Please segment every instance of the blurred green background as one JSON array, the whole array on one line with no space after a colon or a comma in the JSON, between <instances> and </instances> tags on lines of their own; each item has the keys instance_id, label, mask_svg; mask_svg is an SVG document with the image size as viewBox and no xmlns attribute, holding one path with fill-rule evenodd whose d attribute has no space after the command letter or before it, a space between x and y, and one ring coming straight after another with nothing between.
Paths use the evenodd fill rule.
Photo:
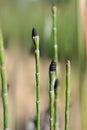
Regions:
<instances>
[{"instance_id":1,"label":"blurred green background","mask_svg":"<svg viewBox=\"0 0 87 130\"><path fill-rule=\"evenodd\" d=\"M17 40L19 41L21 48L26 49L28 50L26 51L30 51L32 50L31 37L31 33L32 27L36 27L40 36L40 43L41 55L44 56L44 55L52 57L53 56L52 45L53 44L52 37L52 27L51 10L50 10L52 3L56 3L57 7L58 7L57 12L57 27L58 31L57 32L59 51L59 58L60 60L68 58L75 60L77 60L79 52L78 45L79 47L79 41L81 41L81 44L84 46L84 43L83 36L80 35L80 39L82 40L78 40L79 36L78 37L79 33L78 31L81 31L81 22L82 21L78 20L79 15L77 9L79 6L78 2L75 0L56 0L52 1L52 0L47 1L41 0L14 0L8 0L6 1L4 0L0 2L0 25L2 29L4 37L5 45L6 47L9 46L10 42L12 45L12 41ZM81 50L82 52L84 47L83 48L82 46ZM78 25L79 23L80 21L80 25ZM78 30L78 26L80 27ZM8 41L12 40L11 41L11 42ZM50 43L50 48L49 46Z\"/></svg>"},{"instance_id":2,"label":"blurred green background","mask_svg":"<svg viewBox=\"0 0 87 130\"><path fill-rule=\"evenodd\" d=\"M36 28L40 37L40 49L41 59L43 60L48 63L49 59L49 58L53 58L53 47L52 26L52 15L51 10L52 4L56 4L57 8L57 29L58 49L59 61L60 67L62 63L62 69L60 70L64 70L64 64L67 59L71 59L72 69L72 77L71 84L73 92L74 93L72 97L75 102L75 99L74 94L78 95L78 101L81 105L77 105L77 111L79 111L79 106L82 111L79 113L82 115L79 124L77 121L76 125L78 126L82 124L82 128L76 127L82 130L86 130L87 128L86 120L87 120L87 110L87 105L86 98L87 98L86 94L87 90L86 88L87 84L86 80L87 72L86 62L85 49L85 43L83 27L83 22L81 13L80 0L29 0L0 0L0 27L2 30L5 48L8 53L11 47L15 48L15 46L21 50L21 55L24 56L26 52L31 57L34 52L34 47L32 43L32 39L31 35L32 29L34 26ZM65 76L62 71L59 76L61 83L62 86L66 86L64 84L65 79L61 76ZM63 97L64 91L64 87L63 87L61 92L60 97ZM75 116L73 111L72 116ZM75 117L73 117L72 121L73 123L74 118ZM75 130L74 125L72 128ZM43 65L45 63L42 61ZM23 58L25 57L20 57Z\"/></svg>"}]
</instances>

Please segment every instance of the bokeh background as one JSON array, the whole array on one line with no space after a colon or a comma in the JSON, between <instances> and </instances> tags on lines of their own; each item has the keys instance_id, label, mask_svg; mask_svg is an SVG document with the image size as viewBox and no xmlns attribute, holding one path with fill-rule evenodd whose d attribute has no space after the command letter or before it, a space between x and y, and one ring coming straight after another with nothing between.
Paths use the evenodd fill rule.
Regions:
<instances>
[{"instance_id":1,"label":"bokeh background","mask_svg":"<svg viewBox=\"0 0 87 130\"><path fill-rule=\"evenodd\" d=\"M34 26L37 30L40 37L40 60L41 82L41 111L42 115L44 115L49 106L48 84L49 80L48 74L48 70L50 62L53 57L53 48L52 25L52 15L51 8L54 3L57 7L57 30L58 48L59 64L58 62L59 74L58 73L61 87L60 88L60 98L59 102L60 110L60 115L61 119L60 123L64 128L64 117L65 95L65 64L67 59L71 60L71 87L70 110L70 123L69 121L70 130L87 130L87 89L87 48L87 5L86 0L0 0L0 27L2 31L3 35L5 51L8 81L9 105L9 120L10 124L9 125L10 129L16 130L28 130L27 125L30 119L34 118L36 114L35 103L35 67L34 50L34 46L32 40L31 33ZM3 113L1 93L1 79L0 81L0 130L4 129L3 128ZM62 126L60 130L63 130Z\"/></svg>"}]
</instances>

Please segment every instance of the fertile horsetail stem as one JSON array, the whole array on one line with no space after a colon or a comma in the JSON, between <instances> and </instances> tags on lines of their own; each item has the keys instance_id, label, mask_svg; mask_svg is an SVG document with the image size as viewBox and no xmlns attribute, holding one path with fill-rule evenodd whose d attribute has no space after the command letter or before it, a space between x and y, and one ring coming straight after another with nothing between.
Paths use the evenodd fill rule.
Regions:
<instances>
[{"instance_id":1,"label":"fertile horsetail stem","mask_svg":"<svg viewBox=\"0 0 87 130\"><path fill-rule=\"evenodd\" d=\"M8 97L7 84L7 75L6 70L5 57L3 44L3 40L1 32L0 33L0 66L1 74L2 88L2 92L3 106L3 112L4 118L3 116L4 121L3 119L4 125L4 130L8 130Z\"/></svg>"},{"instance_id":2,"label":"fertile horsetail stem","mask_svg":"<svg viewBox=\"0 0 87 130\"><path fill-rule=\"evenodd\" d=\"M54 130L58 130L58 91L59 85L60 87L59 80L58 79L55 80L54 89Z\"/></svg>"},{"instance_id":3,"label":"fertile horsetail stem","mask_svg":"<svg viewBox=\"0 0 87 130\"><path fill-rule=\"evenodd\" d=\"M40 58L39 53L39 37L35 28L33 28L32 31L32 37L35 47L35 54L36 68L36 104L37 118L37 126L36 130L40 130L40 69L39 56Z\"/></svg>"},{"instance_id":4,"label":"fertile horsetail stem","mask_svg":"<svg viewBox=\"0 0 87 130\"><path fill-rule=\"evenodd\" d=\"M50 106L50 121L49 119L50 125L50 130L53 130L54 128L54 84L55 78L56 66L56 62L53 60L52 59L49 69L49 98L50 104L49 102Z\"/></svg>"},{"instance_id":5,"label":"fertile horsetail stem","mask_svg":"<svg viewBox=\"0 0 87 130\"><path fill-rule=\"evenodd\" d=\"M70 61L68 60L66 64L66 97L65 110L65 130L69 130L69 111L70 97Z\"/></svg>"},{"instance_id":6,"label":"fertile horsetail stem","mask_svg":"<svg viewBox=\"0 0 87 130\"><path fill-rule=\"evenodd\" d=\"M57 13L56 14L57 10L57 9L55 5L53 5L52 8L52 13L53 27L53 35L54 49L54 58L56 62L56 78L58 78L58 52L57 39L57 26L56 28L57 15L56 17ZM54 130L58 130L59 120L58 107L58 101L57 103L59 96L58 98L59 94L58 93L60 92L56 93L54 105L55 109L54 107ZM56 115L56 113L57 113L57 114Z\"/></svg>"}]
</instances>

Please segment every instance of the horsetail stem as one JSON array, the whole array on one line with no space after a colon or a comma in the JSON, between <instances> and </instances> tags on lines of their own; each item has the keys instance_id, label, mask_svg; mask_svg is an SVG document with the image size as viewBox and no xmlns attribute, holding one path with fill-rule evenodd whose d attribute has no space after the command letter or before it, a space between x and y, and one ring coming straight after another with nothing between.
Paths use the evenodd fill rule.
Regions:
<instances>
[{"instance_id":1,"label":"horsetail stem","mask_svg":"<svg viewBox=\"0 0 87 130\"><path fill-rule=\"evenodd\" d=\"M54 84L55 78L56 66L56 62L53 60L52 59L49 69L49 98L50 104L49 102L50 106L50 121L49 119L50 125L50 130L53 130L54 128Z\"/></svg>"},{"instance_id":2,"label":"horsetail stem","mask_svg":"<svg viewBox=\"0 0 87 130\"><path fill-rule=\"evenodd\" d=\"M32 37L35 47L35 54L36 68L36 104L37 118L37 126L36 130L40 130L40 70L39 57L40 57L39 54L39 37L35 28L33 28L32 31Z\"/></svg>"},{"instance_id":3,"label":"horsetail stem","mask_svg":"<svg viewBox=\"0 0 87 130\"><path fill-rule=\"evenodd\" d=\"M69 130L69 106L70 102L69 104L70 100L70 61L68 60L66 64L66 96L65 109L65 130Z\"/></svg>"},{"instance_id":4,"label":"horsetail stem","mask_svg":"<svg viewBox=\"0 0 87 130\"><path fill-rule=\"evenodd\" d=\"M7 83L7 75L6 70L5 57L3 44L3 40L2 35L0 30L0 65L1 73L2 87L2 93L3 107L3 113L4 117L3 118L4 126L4 130L8 130L8 96Z\"/></svg>"},{"instance_id":5,"label":"horsetail stem","mask_svg":"<svg viewBox=\"0 0 87 130\"><path fill-rule=\"evenodd\" d=\"M54 130L58 130L58 91L59 85L60 87L59 80L58 79L55 80L54 89Z\"/></svg>"},{"instance_id":6,"label":"horsetail stem","mask_svg":"<svg viewBox=\"0 0 87 130\"><path fill-rule=\"evenodd\" d=\"M57 9L55 5L53 5L52 8L52 13L53 27L53 35L54 49L54 59L56 63L56 78L58 78L58 52L57 39L57 30L56 23L57 19L56 21L57 17L56 16Z\"/></svg>"},{"instance_id":7,"label":"horsetail stem","mask_svg":"<svg viewBox=\"0 0 87 130\"><path fill-rule=\"evenodd\" d=\"M57 20L56 15L57 9L55 5L53 5L52 8L52 13L53 27L53 34L54 48L54 58L56 62L56 78L58 78L58 52L57 39L57 33L56 20L57 22L56 18ZM58 130L59 120L58 107L58 97L59 99L58 95L60 94L56 93L54 105L54 130ZM57 113L57 114L56 115L56 113Z\"/></svg>"}]
</instances>

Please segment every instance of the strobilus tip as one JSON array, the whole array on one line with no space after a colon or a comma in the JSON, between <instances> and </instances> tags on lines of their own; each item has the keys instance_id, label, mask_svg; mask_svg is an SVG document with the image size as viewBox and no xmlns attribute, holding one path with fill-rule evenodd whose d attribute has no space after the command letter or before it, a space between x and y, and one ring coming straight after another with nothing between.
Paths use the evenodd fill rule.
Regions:
<instances>
[{"instance_id":1,"label":"strobilus tip","mask_svg":"<svg viewBox=\"0 0 87 130\"><path fill-rule=\"evenodd\" d=\"M54 58L51 62L51 63L49 67L49 71L51 72L52 71L56 71L56 61L55 63Z\"/></svg>"},{"instance_id":2,"label":"strobilus tip","mask_svg":"<svg viewBox=\"0 0 87 130\"><path fill-rule=\"evenodd\" d=\"M38 36L38 34L35 28L33 28L32 31L32 39L37 36Z\"/></svg>"}]
</instances>

